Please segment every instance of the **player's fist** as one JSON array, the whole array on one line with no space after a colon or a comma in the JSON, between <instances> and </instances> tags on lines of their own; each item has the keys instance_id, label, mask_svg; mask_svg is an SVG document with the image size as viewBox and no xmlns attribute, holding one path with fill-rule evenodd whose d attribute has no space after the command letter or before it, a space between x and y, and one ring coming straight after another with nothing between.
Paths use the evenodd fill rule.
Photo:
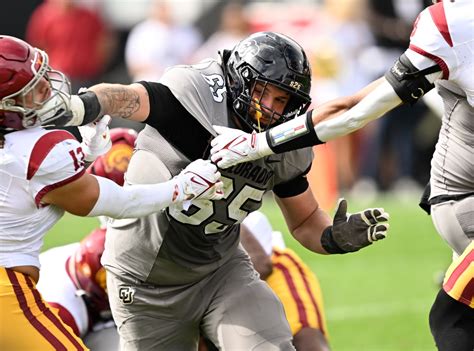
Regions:
<instances>
[{"instance_id":1,"label":"player's fist","mask_svg":"<svg viewBox=\"0 0 474 351\"><path fill-rule=\"evenodd\" d=\"M216 166L207 160L198 159L190 164L175 177L176 182L175 193L173 196L173 202L181 202L186 200L197 199L220 200L223 196L223 183L220 179L221 175Z\"/></svg>"},{"instance_id":2,"label":"player's fist","mask_svg":"<svg viewBox=\"0 0 474 351\"><path fill-rule=\"evenodd\" d=\"M221 168L225 169L239 163L255 160L271 154L272 153L267 143L265 133L258 133L254 132L250 134L238 129L234 129L215 125L213 127L219 135L211 141L211 160Z\"/></svg>"},{"instance_id":3,"label":"player's fist","mask_svg":"<svg viewBox=\"0 0 474 351\"><path fill-rule=\"evenodd\" d=\"M82 148L87 162L92 162L98 157L108 152L112 145L108 125L112 117L106 115L95 122L90 123L86 125L78 127L80 133L82 137Z\"/></svg>"}]
</instances>

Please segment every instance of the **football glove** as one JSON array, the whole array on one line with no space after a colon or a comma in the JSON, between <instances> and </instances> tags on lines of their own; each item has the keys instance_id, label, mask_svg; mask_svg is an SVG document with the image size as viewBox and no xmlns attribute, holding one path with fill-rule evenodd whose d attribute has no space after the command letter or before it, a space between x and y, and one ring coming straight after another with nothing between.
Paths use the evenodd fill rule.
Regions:
<instances>
[{"instance_id":1,"label":"football glove","mask_svg":"<svg viewBox=\"0 0 474 351\"><path fill-rule=\"evenodd\" d=\"M211 160L219 167L223 169L227 168L239 163L255 160L269 155L273 154L267 142L265 133L258 133L254 132L250 134L238 129L234 129L220 126L213 125L214 129L219 135L211 141Z\"/></svg>"},{"instance_id":2,"label":"football glove","mask_svg":"<svg viewBox=\"0 0 474 351\"><path fill-rule=\"evenodd\" d=\"M98 157L108 152L112 145L108 125L111 119L111 116L106 115L97 121L78 127L80 133L82 137L82 147L85 157L85 162L92 162Z\"/></svg>"},{"instance_id":3,"label":"football glove","mask_svg":"<svg viewBox=\"0 0 474 351\"><path fill-rule=\"evenodd\" d=\"M191 163L174 178L176 180L175 191L173 195L173 202L180 202L193 199L199 199L218 200L223 198L223 183L220 179L221 175L216 166L208 160L199 159Z\"/></svg>"},{"instance_id":4,"label":"football glove","mask_svg":"<svg viewBox=\"0 0 474 351\"><path fill-rule=\"evenodd\" d=\"M329 227L324 231L321 239L321 243L324 249L329 253L344 253L357 251L364 247L371 245L375 241L385 239L389 226L388 220L390 215L381 208L370 208L354 214L347 214L347 201L344 199L339 199L333 221L333 225Z\"/></svg>"}]
</instances>

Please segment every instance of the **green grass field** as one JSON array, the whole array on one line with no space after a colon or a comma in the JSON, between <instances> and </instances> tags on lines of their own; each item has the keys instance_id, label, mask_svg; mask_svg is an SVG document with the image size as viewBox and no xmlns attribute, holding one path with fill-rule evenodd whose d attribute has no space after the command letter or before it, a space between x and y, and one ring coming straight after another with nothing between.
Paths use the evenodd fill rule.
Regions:
<instances>
[{"instance_id":1,"label":"green grass field","mask_svg":"<svg viewBox=\"0 0 474 351\"><path fill-rule=\"evenodd\" d=\"M414 351L435 350L428 324L428 314L430 307L439 288L435 282L435 276L446 268L451 259L450 250L439 237L434 228L430 218L417 207L416 197L408 203L388 198L378 198L374 204L359 204L349 198L349 211L354 212L366 207L382 206L390 213L391 219L390 235L387 239L357 253L345 255L325 256L315 254L303 248L291 236L286 235L287 244L296 251L318 276L323 290L326 317L333 351ZM47 234L44 249L76 241L98 225L97 219L75 217L67 215ZM262 210L268 215L275 229L287 233L286 227L275 204L270 200Z\"/></svg>"}]
</instances>

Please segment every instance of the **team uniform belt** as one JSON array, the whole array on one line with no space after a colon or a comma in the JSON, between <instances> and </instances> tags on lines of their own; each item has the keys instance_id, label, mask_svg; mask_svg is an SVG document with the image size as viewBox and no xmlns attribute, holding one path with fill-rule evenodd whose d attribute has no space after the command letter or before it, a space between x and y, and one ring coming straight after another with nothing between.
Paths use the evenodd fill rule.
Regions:
<instances>
[{"instance_id":1,"label":"team uniform belt","mask_svg":"<svg viewBox=\"0 0 474 351\"><path fill-rule=\"evenodd\" d=\"M438 204L449 201L459 201L463 200L463 199L474 195L474 192L470 192L468 193L453 195L440 195L433 198L429 200L429 204L432 205Z\"/></svg>"}]
</instances>

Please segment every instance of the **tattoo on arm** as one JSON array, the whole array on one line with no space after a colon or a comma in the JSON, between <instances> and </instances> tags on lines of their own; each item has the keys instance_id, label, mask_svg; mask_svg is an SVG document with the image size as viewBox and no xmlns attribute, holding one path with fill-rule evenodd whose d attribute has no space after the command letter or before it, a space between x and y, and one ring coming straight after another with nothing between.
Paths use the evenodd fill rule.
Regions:
<instances>
[{"instance_id":1,"label":"tattoo on arm","mask_svg":"<svg viewBox=\"0 0 474 351\"><path fill-rule=\"evenodd\" d=\"M95 90L96 93L101 104L103 113L116 117L125 119L129 119L133 114L139 110L140 106L140 98L137 92L132 89L122 85L107 84Z\"/></svg>"}]
</instances>

